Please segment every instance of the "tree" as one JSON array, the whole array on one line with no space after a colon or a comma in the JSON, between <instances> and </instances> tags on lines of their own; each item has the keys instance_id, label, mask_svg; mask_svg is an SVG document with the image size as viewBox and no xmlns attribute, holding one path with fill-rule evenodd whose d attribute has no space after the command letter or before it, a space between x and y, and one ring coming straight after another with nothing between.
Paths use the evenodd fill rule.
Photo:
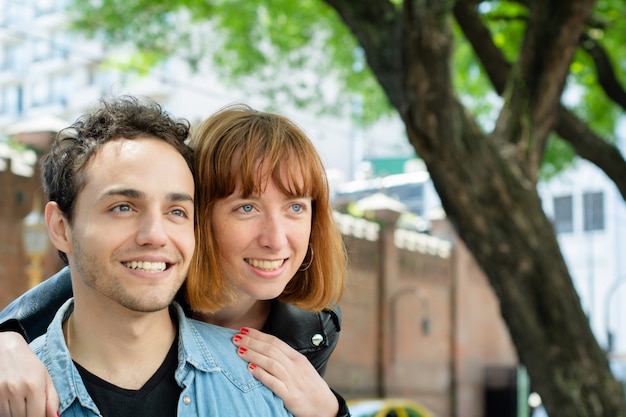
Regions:
<instances>
[{"instance_id":1,"label":"tree","mask_svg":"<svg viewBox=\"0 0 626 417\"><path fill-rule=\"evenodd\" d=\"M322 68L316 60L325 56L342 65L323 68L351 86L365 85L366 108L378 115L383 108L375 98L381 91L406 125L408 139L427 166L448 217L488 277L500 301L501 309L521 361L525 364L549 414L554 417L591 416L626 416L623 389L611 374L606 356L593 336L560 251L553 227L544 213L536 187L542 163L552 144L566 145L604 171L626 199L626 161L613 143L614 122L626 107L626 96L620 79L608 51L615 51L626 7L621 1L565 0L521 0L517 1L441 0L307 0L227 1L102 0L96 12L81 4L82 27L102 29L111 40L132 39L150 63L178 53L197 65L205 52L195 41L210 33L231 29L213 51L217 61L239 76L255 73L273 79L261 68L304 65ZM460 89L459 76L452 73L463 45L471 45L471 68L487 78L490 89L502 98L491 128L480 122L476 104L480 98ZM566 82L575 83L585 96L571 109L561 101ZM367 65L364 71L351 71L353 39L363 50ZM289 93L299 100L315 90L271 87ZM208 22L191 31L181 31L181 22ZM300 52L312 45L322 52L313 58ZM381 89L367 81L372 74ZM171 49L187 41L188 48ZM465 100L468 94L475 102Z\"/></svg>"}]
</instances>

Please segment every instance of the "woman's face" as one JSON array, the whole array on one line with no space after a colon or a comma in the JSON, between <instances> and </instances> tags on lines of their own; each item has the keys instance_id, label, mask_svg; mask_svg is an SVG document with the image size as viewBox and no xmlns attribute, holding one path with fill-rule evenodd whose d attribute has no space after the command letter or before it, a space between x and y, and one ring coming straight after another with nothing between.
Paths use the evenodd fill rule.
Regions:
<instances>
[{"instance_id":1,"label":"woman's face","mask_svg":"<svg viewBox=\"0 0 626 417\"><path fill-rule=\"evenodd\" d=\"M312 200L308 197L290 197L284 194L270 178L262 194L243 198L239 184L232 195L216 201L212 212L211 221L214 239L220 252L220 262L226 278L237 290L238 297L247 296L255 300L269 300L279 296L301 266L306 255L311 231L312 211ZM284 183L288 183L284 177Z\"/></svg>"}]
</instances>

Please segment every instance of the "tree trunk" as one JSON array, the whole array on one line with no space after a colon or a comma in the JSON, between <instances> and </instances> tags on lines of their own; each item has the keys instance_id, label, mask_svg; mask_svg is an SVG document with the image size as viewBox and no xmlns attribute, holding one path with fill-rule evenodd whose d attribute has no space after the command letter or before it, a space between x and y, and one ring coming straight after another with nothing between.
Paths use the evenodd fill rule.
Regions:
<instances>
[{"instance_id":1,"label":"tree trunk","mask_svg":"<svg viewBox=\"0 0 626 417\"><path fill-rule=\"evenodd\" d=\"M526 40L518 62L513 65L500 65L506 72L495 75L494 87L504 95L505 103L494 131L488 135L482 132L454 95L450 74L452 39L449 23L454 11L471 13L471 2L435 0L405 1L401 9L384 0L326 0L349 26L365 51L368 62L393 105L397 108L406 126L410 142L426 164L448 217L487 275L500 301L501 309L521 361L525 365L551 417L597 416L626 417L626 406L621 386L611 374L606 357L593 335L559 248L555 233L543 210L536 188L537 173L547 135L564 118L559 100L573 51L593 2L583 0L531 2Z\"/></svg>"}]
</instances>

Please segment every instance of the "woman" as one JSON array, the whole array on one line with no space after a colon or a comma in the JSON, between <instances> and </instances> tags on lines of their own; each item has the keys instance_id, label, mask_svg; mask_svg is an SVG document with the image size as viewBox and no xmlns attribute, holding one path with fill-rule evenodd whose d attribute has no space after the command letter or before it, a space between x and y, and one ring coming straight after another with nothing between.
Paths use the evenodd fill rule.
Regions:
<instances>
[{"instance_id":1,"label":"woman","mask_svg":"<svg viewBox=\"0 0 626 417\"><path fill-rule=\"evenodd\" d=\"M181 300L194 318L218 325L242 330L232 339L253 375L282 398L287 409L297 417L349 415L343 399L331 391L320 375L337 342L340 320L338 308L328 309L338 302L342 294L346 258L341 236L334 223L324 167L312 143L298 127L282 116L256 111L244 105L226 107L207 119L194 133L190 144L196 154L197 183L196 249ZM17 323L6 319L17 319L30 340L43 332L59 304L70 296L69 273L65 270L13 302L0 316L8 330ZM42 386L39 368L27 368L33 361L25 344L17 345L11 334L0 334L0 359L0 381L1 401L31 399L42 402L41 398L29 396L29 386ZM15 375L24 385L15 383Z\"/></svg>"}]
</instances>

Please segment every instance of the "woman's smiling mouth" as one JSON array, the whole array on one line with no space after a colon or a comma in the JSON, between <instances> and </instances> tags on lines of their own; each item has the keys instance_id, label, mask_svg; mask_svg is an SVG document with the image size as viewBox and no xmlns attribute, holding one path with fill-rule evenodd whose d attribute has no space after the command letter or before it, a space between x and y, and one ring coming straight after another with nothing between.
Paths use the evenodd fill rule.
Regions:
<instances>
[{"instance_id":1,"label":"woman's smiling mouth","mask_svg":"<svg viewBox=\"0 0 626 417\"><path fill-rule=\"evenodd\" d=\"M259 259L245 258L244 260L249 264L255 267L265 271L272 271L277 269L281 267L284 263L286 259L276 260L263 260Z\"/></svg>"}]
</instances>

